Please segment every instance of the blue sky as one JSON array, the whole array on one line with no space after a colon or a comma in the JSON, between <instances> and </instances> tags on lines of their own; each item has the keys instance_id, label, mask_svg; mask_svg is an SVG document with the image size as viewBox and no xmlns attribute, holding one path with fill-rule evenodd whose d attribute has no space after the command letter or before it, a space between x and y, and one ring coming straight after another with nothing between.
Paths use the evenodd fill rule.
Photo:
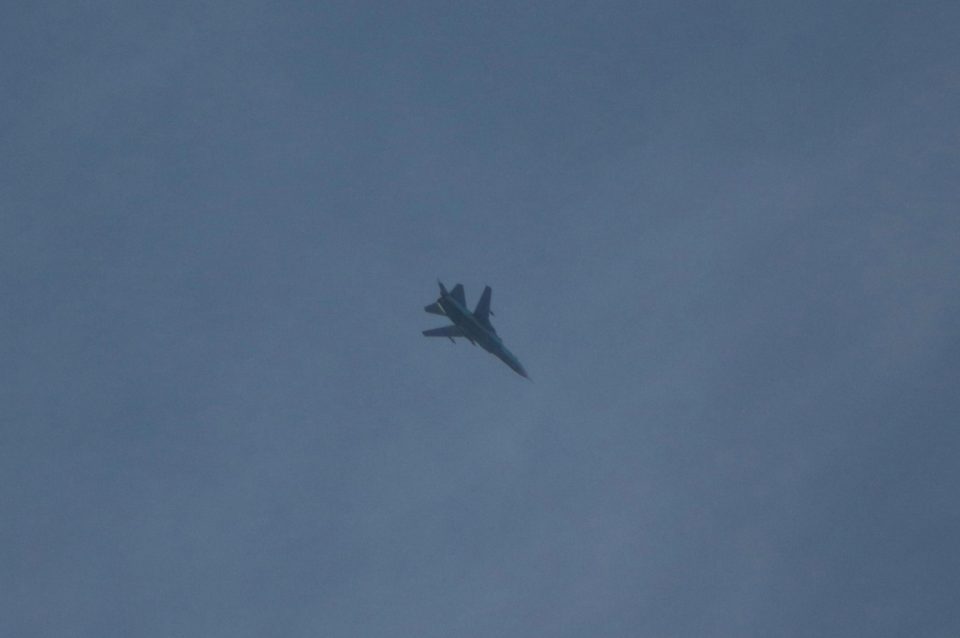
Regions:
<instances>
[{"instance_id":1,"label":"blue sky","mask_svg":"<svg viewBox=\"0 0 960 638\"><path fill-rule=\"evenodd\" d=\"M951 2L878 2L316 3L254 1L222 3L52 2L11 4L0 23L0 291L0 389L0 634L15 636L956 636L960 628L958 372L960 300L960 8ZM482 350L419 336L440 319L424 313L438 279L465 284L469 302L489 283L498 331L536 381L528 383Z\"/></svg>"}]
</instances>

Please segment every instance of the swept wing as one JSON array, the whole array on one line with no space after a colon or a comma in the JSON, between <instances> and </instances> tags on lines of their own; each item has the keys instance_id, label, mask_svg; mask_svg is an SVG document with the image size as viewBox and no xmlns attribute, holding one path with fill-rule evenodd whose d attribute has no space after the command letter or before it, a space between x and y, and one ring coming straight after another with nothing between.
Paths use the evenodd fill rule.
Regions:
<instances>
[{"instance_id":1,"label":"swept wing","mask_svg":"<svg viewBox=\"0 0 960 638\"><path fill-rule=\"evenodd\" d=\"M476 307L473 313L474 317L483 325L493 331L493 327L490 322L489 317L491 314L490 307L492 292L491 286L486 286Z\"/></svg>"},{"instance_id":2,"label":"swept wing","mask_svg":"<svg viewBox=\"0 0 960 638\"><path fill-rule=\"evenodd\" d=\"M452 325L423 331L423 335L429 337L444 337L453 339L455 337L463 337L465 336L461 328L455 325Z\"/></svg>"}]
</instances>

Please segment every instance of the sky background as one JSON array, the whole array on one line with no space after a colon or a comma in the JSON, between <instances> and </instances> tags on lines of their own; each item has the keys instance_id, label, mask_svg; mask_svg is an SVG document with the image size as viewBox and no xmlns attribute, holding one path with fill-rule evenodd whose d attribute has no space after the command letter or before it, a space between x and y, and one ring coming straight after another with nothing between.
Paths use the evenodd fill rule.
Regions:
<instances>
[{"instance_id":1,"label":"sky background","mask_svg":"<svg viewBox=\"0 0 960 638\"><path fill-rule=\"evenodd\" d=\"M29 637L448 637L959 636L960 609L960 4L953 2L294 2L124 2L8 2L0 26L0 635ZM436 278L465 284L469 303L489 283L498 331L534 378L529 383L481 349L420 336L443 321L421 310L436 298Z\"/></svg>"}]
</instances>

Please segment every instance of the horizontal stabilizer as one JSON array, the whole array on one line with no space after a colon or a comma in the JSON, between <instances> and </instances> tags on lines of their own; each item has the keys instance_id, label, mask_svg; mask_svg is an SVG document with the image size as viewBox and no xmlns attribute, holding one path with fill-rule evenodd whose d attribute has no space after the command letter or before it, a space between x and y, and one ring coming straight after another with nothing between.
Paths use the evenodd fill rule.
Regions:
<instances>
[{"instance_id":1,"label":"horizontal stabilizer","mask_svg":"<svg viewBox=\"0 0 960 638\"><path fill-rule=\"evenodd\" d=\"M446 314L442 308L439 303L434 303L429 305L425 306L424 310L428 313L444 316Z\"/></svg>"},{"instance_id":2,"label":"horizontal stabilizer","mask_svg":"<svg viewBox=\"0 0 960 638\"><path fill-rule=\"evenodd\" d=\"M423 331L423 335L429 337L444 337L449 338L462 337L465 335L458 326L452 325Z\"/></svg>"}]
</instances>

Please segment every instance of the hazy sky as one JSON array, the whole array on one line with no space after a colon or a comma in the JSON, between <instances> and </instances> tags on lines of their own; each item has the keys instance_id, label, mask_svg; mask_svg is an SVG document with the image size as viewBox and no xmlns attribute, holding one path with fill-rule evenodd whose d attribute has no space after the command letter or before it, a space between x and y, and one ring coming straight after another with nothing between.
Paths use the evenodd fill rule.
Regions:
<instances>
[{"instance_id":1,"label":"hazy sky","mask_svg":"<svg viewBox=\"0 0 960 638\"><path fill-rule=\"evenodd\" d=\"M955 1L657 2L118 2L8 2L0 20L0 462L0 635L22 637L762 637L958 637L960 630L960 4ZM529 383L481 349L420 336L443 321L421 309L436 298L436 278L465 284L469 303L489 283L498 331L535 380Z\"/></svg>"}]
</instances>

